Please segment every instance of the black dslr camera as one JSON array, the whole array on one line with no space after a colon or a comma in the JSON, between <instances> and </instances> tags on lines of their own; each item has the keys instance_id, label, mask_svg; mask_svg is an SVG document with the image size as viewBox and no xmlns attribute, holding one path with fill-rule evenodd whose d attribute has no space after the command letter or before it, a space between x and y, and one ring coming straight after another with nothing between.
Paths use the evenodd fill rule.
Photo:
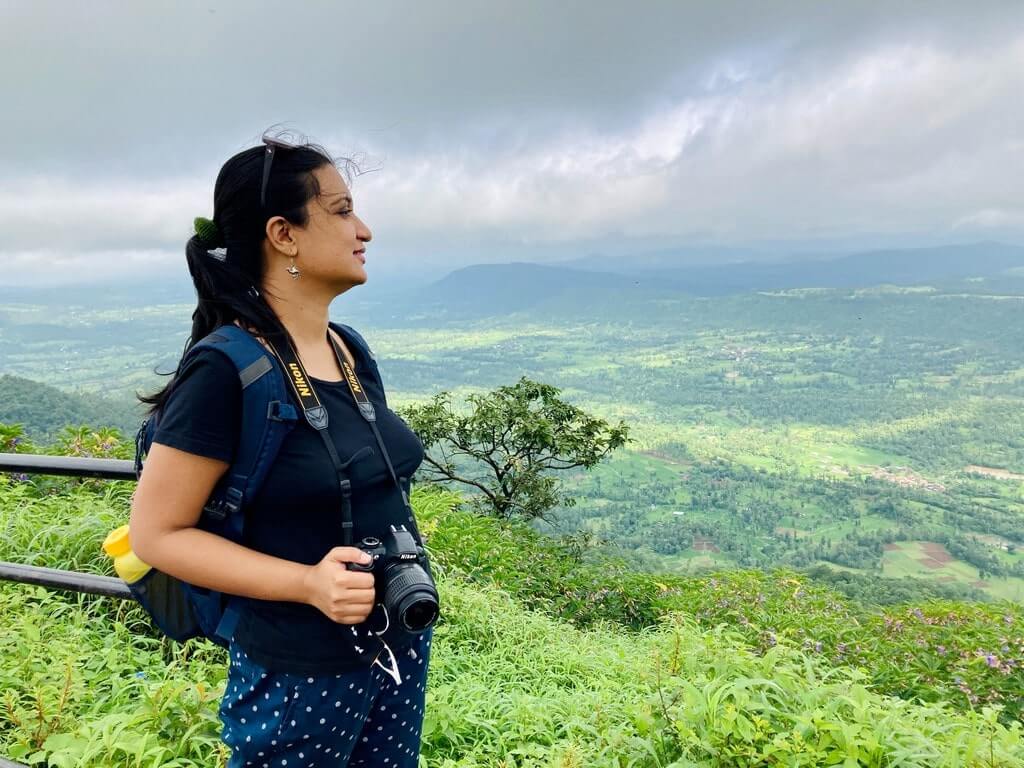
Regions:
<instances>
[{"instance_id":1,"label":"black dslr camera","mask_svg":"<svg viewBox=\"0 0 1024 768\"><path fill-rule=\"evenodd\" d=\"M375 573L375 581L378 597L384 595L382 602L389 616L407 631L416 634L424 632L434 623L439 614L438 594L432 577L426 569L427 559L424 549L417 544L415 539L403 524L397 527L391 524L391 529L383 542L375 537L365 537L356 547L370 554L373 559L369 564L348 563L347 567L352 570Z\"/></svg>"}]
</instances>

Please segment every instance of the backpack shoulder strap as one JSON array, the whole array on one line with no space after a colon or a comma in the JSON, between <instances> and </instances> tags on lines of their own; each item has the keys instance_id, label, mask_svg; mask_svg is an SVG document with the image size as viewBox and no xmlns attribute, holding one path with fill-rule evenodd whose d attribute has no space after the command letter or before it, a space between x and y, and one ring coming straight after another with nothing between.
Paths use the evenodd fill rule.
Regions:
<instances>
[{"instance_id":1,"label":"backpack shoulder strap","mask_svg":"<svg viewBox=\"0 0 1024 768\"><path fill-rule=\"evenodd\" d=\"M238 374L242 391L242 412L241 427L234 461L212 494L210 500L204 508L205 528L237 542L241 541L244 528L244 508L258 493L278 453L284 438L295 425L298 418L298 408L291 402L283 369L275 356L250 334L234 324L221 326L201 342L231 359ZM243 600L234 596L223 596L221 615L213 634L226 648L241 617Z\"/></svg>"},{"instance_id":2,"label":"backpack shoulder strap","mask_svg":"<svg viewBox=\"0 0 1024 768\"><path fill-rule=\"evenodd\" d=\"M242 394L242 419L234 461L221 480L204 509L214 526L222 528L221 533L235 540L241 540L243 517L239 512L259 491L286 435L296 423L298 411L290 399L283 370L275 357L249 333L236 325L223 325L193 347L210 347L229 358L238 373Z\"/></svg>"},{"instance_id":3,"label":"backpack shoulder strap","mask_svg":"<svg viewBox=\"0 0 1024 768\"><path fill-rule=\"evenodd\" d=\"M297 409L290 400L284 372L275 356L248 332L233 324L220 327L189 348L182 360L182 364L200 349L212 349L228 358L238 374L242 395L241 422L233 462L212 491L198 523L199 527L237 542L241 541L244 528L244 508L258 493L287 433L294 427L298 417ZM200 633L226 648L241 615L243 599L186 584L182 585L192 605L207 621L201 624ZM158 412L143 423L136 437L136 473L141 474L143 453L148 452L159 416Z\"/></svg>"}]
</instances>

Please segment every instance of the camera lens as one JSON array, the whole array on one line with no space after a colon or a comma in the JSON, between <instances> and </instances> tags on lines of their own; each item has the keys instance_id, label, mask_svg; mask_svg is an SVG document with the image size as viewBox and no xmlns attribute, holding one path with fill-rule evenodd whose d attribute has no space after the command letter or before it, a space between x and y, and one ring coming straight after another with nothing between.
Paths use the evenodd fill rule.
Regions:
<instances>
[{"instance_id":1,"label":"camera lens","mask_svg":"<svg viewBox=\"0 0 1024 768\"><path fill-rule=\"evenodd\" d=\"M432 579L419 564L405 563L387 570L384 603L390 615L395 617L407 631L414 633L423 632L433 624L439 613L438 595Z\"/></svg>"},{"instance_id":2,"label":"camera lens","mask_svg":"<svg viewBox=\"0 0 1024 768\"><path fill-rule=\"evenodd\" d=\"M436 600L425 598L416 601L406 609L402 615L401 620L408 631L413 632L423 632L432 625L438 617L439 607Z\"/></svg>"}]
</instances>

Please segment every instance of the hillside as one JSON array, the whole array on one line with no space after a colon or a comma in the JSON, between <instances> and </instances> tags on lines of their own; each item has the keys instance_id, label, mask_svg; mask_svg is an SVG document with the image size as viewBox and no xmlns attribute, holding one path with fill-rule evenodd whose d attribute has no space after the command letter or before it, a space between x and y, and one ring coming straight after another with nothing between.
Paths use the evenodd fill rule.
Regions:
<instances>
[{"instance_id":1,"label":"hillside","mask_svg":"<svg viewBox=\"0 0 1024 768\"><path fill-rule=\"evenodd\" d=\"M1024 766L1018 669L1024 661L1024 615L1019 608L927 603L873 612L787 572L717 574L698 579L636 573L626 560L558 544L521 527L472 516L460 509L456 495L416 486L413 501L439 577L444 615L436 630L422 749L428 764L446 766L726 766L847 764L870 766ZM204 642L175 647L159 640L138 608L99 598L61 596L38 588L0 583L0 620L8 629L0 639L0 688L6 692L0 714L0 754L28 763L46 758L52 766L122 766L139 756L144 762L208 767L223 758L215 712L224 685L226 660L221 649ZM10 533L0 545L0 559L110 574L110 564L98 551L105 532L126 520L130 483L68 483L61 493L36 494L30 483L0 480L0 525Z\"/></svg>"},{"instance_id":2,"label":"hillside","mask_svg":"<svg viewBox=\"0 0 1024 768\"><path fill-rule=\"evenodd\" d=\"M116 427L125 433L133 434L142 418L141 413L128 398L106 398L94 395L78 395L65 392L55 386L21 377L4 374L0 376L0 424L21 424L30 438L37 441L48 442L67 424Z\"/></svg>"},{"instance_id":3,"label":"hillside","mask_svg":"<svg viewBox=\"0 0 1024 768\"><path fill-rule=\"evenodd\" d=\"M653 276L642 276L627 281L620 275L522 262L505 264L476 265L456 270L430 285L408 293L400 306L407 320L414 320L424 314L434 320L467 319L514 313L530 313L534 308L569 307L601 297L615 296L636 300L669 295L674 291L671 286L667 289Z\"/></svg>"}]
</instances>

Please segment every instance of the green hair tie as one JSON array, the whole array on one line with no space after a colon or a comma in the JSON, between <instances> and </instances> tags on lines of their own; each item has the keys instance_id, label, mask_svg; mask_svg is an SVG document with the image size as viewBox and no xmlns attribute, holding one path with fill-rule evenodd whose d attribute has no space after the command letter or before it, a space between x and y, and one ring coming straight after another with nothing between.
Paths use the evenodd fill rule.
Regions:
<instances>
[{"instance_id":1,"label":"green hair tie","mask_svg":"<svg viewBox=\"0 0 1024 768\"><path fill-rule=\"evenodd\" d=\"M209 248L214 248L221 245L219 231L212 220L204 217L196 217L194 220L194 232L199 238L201 242Z\"/></svg>"}]
</instances>

